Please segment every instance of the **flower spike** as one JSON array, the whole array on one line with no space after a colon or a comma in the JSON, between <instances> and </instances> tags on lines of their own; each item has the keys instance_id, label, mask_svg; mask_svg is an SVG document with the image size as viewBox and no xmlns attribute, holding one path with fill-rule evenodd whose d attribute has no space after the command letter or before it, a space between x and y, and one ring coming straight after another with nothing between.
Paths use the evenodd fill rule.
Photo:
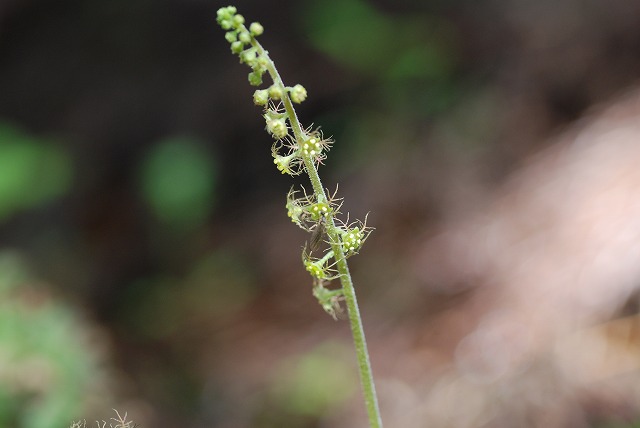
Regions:
<instances>
[{"instance_id":1,"label":"flower spike","mask_svg":"<svg viewBox=\"0 0 640 428\"><path fill-rule=\"evenodd\" d=\"M308 194L303 186L302 192L292 189L288 192L285 204L288 216L297 226L310 233L311 237L302 252L302 263L311 276L313 285L312 291L322 308L334 319L342 312L341 301L345 303L357 353L357 359L371 428L382 428L368 353L355 293L346 258L358 253L373 229L366 224L367 220L351 222L338 219L343 200L336 197L337 188L331 196L323 186L318 173L318 168L326 159L333 142L330 138L324 138L320 129L305 128L300 124L294 106L305 101L309 95L303 85L285 86L268 53L256 39L264 33L264 27L255 21L246 27L244 18L232 5L218 9L216 20L225 32L225 39L230 43L231 51L239 57L241 63L247 64L251 70L248 77L250 85L262 86L264 74L268 74L272 82L267 88L257 89L252 96L254 104L263 108L265 128L275 141L271 147L273 161L279 172L293 176L306 172L310 179L313 191ZM341 287L333 289L329 288L330 280L339 279Z\"/></svg>"}]
</instances>

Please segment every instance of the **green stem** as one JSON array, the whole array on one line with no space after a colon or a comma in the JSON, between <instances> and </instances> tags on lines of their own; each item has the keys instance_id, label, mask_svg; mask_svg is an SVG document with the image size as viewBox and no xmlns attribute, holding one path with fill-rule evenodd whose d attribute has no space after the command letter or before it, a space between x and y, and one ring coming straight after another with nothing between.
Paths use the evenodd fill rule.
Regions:
<instances>
[{"instance_id":1,"label":"green stem","mask_svg":"<svg viewBox=\"0 0 640 428\"><path fill-rule=\"evenodd\" d=\"M364 331L356 296L346 257L340 244L339 232L334 222L333 215L328 215L326 221L326 231L333 250L346 304L355 347L361 383L370 425L371 428L382 428L382 423ZM267 69L274 83L280 87L283 94L282 101L297 142L301 145L304 139L304 134L291 100L283 82L273 62L268 55L267 51L254 38L251 43L268 62ZM328 200L316 167L311 157L304 157L304 163L313 188L318 200Z\"/></svg>"}]
</instances>

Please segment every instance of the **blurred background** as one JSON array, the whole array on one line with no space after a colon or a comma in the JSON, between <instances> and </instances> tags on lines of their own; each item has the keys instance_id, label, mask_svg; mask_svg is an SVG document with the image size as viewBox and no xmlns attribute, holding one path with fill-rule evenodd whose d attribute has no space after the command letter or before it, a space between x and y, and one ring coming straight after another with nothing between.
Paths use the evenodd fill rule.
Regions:
<instances>
[{"instance_id":1,"label":"blurred background","mask_svg":"<svg viewBox=\"0 0 640 428\"><path fill-rule=\"evenodd\" d=\"M631 427L640 423L639 351L636 290L640 283L640 176L640 95L640 3L632 1L299 0L274 3L246 0L235 4L248 21L260 21L266 29L261 39L288 85L304 84L310 97L297 111L303 124L319 126L337 141L320 173L329 189L339 183L344 211L376 228L359 256L350 259L386 423L389 427ZM294 182L273 168L270 140L246 78L248 67L238 64L214 19L219 3L200 0L1 0L0 5L0 427L39 428L68 427L72 419L109 420L115 407L145 427L366 427L347 321L328 318L311 295L311 281L299 261L305 234L286 217L285 195Z\"/></svg>"}]
</instances>

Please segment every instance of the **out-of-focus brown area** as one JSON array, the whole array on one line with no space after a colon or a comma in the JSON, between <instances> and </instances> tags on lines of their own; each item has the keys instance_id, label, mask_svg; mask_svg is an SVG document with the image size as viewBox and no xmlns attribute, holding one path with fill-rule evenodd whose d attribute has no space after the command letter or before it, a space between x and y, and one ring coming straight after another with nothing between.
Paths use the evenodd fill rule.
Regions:
<instances>
[{"instance_id":1,"label":"out-of-focus brown area","mask_svg":"<svg viewBox=\"0 0 640 428\"><path fill-rule=\"evenodd\" d=\"M266 27L262 40L287 84L304 83L310 97L297 111L304 125L319 125L337 141L320 173L329 189L338 184L345 211L376 228L358 257L350 258L386 427L632 427L640 421L638 302L640 267L640 7L634 2L497 0L482 2L324 0L279 3L239 2L238 11ZM54 418L108 419L114 406L145 427L366 427L347 321L328 318L311 294L311 282L299 260L305 236L285 215L285 196L293 181L273 169L269 141L245 75L250 71L233 57L214 18L218 4L196 0L86 2L78 0L7 0L0 4L0 304L0 355L0 391L0 426L43 427ZM69 358L84 355L91 361L80 364Z\"/></svg>"},{"instance_id":2,"label":"out-of-focus brown area","mask_svg":"<svg viewBox=\"0 0 640 428\"><path fill-rule=\"evenodd\" d=\"M639 276L640 208L636 197L640 184L640 176L636 163L640 156L639 134L640 94L636 90L617 100L602 112L588 116L579 125L564 133L545 150L531 158L502 185L478 211L445 225L438 235L422 246L416 261L417 273L427 284L441 292L465 292L469 298L437 317L428 330L434 336L441 328L450 331L450 352L443 366L449 381L456 385L456 395L471 394L477 407L452 417L458 404L434 409L444 426L471 426L483 419L498 426L520 425L549 426L588 426L599 418L616 417L630 424L637 413L638 335L637 290ZM421 346L432 349L428 336ZM441 395L437 386L431 394ZM514 388L507 398L500 396Z\"/></svg>"}]
</instances>

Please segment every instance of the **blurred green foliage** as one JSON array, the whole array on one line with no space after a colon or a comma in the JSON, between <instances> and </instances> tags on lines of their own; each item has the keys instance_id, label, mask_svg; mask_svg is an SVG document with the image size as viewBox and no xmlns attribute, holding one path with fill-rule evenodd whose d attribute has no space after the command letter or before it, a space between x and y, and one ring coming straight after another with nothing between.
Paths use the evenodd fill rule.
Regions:
<instances>
[{"instance_id":1,"label":"blurred green foliage","mask_svg":"<svg viewBox=\"0 0 640 428\"><path fill-rule=\"evenodd\" d=\"M87 332L83 330L79 321L70 308L55 302L37 286L28 269L16 254L5 251L0 254L0 428L56 428L68 426L69 421L85 411L89 389L99 378L97 359L87 343Z\"/></svg>"},{"instance_id":2,"label":"blurred green foliage","mask_svg":"<svg viewBox=\"0 0 640 428\"><path fill-rule=\"evenodd\" d=\"M256 280L254 270L243 257L229 249L211 252L195 261L184 277L159 276L138 281L128 288L125 299L131 311L122 319L139 334L147 338L158 339L173 337L180 337L196 328L214 328L228 317L233 315L245 307L254 296Z\"/></svg>"},{"instance_id":3,"label":"blurred green foliage","mask_svg":"<svg viewBox=\"0 0 640 428\"><path fill-rule=\"evenodd\" d=\"M330 412L338 410L357 391L359 384L352 362L352 353L346 345L334 342L325 342L308 352L282 361L274 373L269 391L266 405L256 426L264 427L297 426L316 426L312 420L326 419Z\"/></svg>"},{"instance_id":4,"label":"blurred green foliage","mask_svg":"<svg viewBox=\"0 0 640 428\"><path fill-rule=\"evenodd\" d=\"M345 78L350 101L334 108L314 121L324 124L337 141L350 141L344 147L336 145L337 159L343 167L349 169L370 164L378 159L389 159L390 154L402 156L403 150L424 143L424 135L418 132L427 121L451 108L465 91L460 79L460 47L459 36L455 26L442 15L430 15L426 12L406 13L389 13L376 8L372 3L364 0L323 0L306 3L300 10L300 20L304 26L301 31L308 36L313 46L350 72ZM393 142L393 151L388 143ZM349 74L353 78L349 84Z\"/></svg>"},{"instance_id":5,"label":"blurred green foliage","mask_svg":"<svg viewBox=\"0 0 640 428\"><path fill-rule=\"evenodd\" d=\"M367 2L360 0L325 0L318 2L310 2L304 14L305 30L315 47L343 65L367 75L387 80L414 78L438 81L446 79L452 72L455 61L455 51L452 45L454 33L444 20L431 18L424 16L392 16L378 11Z\"/></svg>"},{"instance_id":6,"label":"blurred green foliage","mask_svg":"<svg viewBox=\"0 0 640 428\"><path fill-rule=\"evenodd\" d=\"M184 136L176 136L161 141L154 146L142 166L140 171L142 188L144 197L158 219L167 225L177 229L188 228L195 228L204 222L213 209L215 198L214 193L217 175L217 170L213 157L203 148L203 144L197 139Z\"/></svg>"},{"instance_id":7,"label":"blurred green foliage","mask_svg":"<svg viewBox=\"0 0 640 428\"><path fill-rule=\"evenodd\" d=\"M69 187L72 175L72 167L70 157L59 144L54 141L32 136L6 123L0 123L0 220L3 220L23 210L31 208L51 200L65 193Z\"/></svg>"}]
</instances>

